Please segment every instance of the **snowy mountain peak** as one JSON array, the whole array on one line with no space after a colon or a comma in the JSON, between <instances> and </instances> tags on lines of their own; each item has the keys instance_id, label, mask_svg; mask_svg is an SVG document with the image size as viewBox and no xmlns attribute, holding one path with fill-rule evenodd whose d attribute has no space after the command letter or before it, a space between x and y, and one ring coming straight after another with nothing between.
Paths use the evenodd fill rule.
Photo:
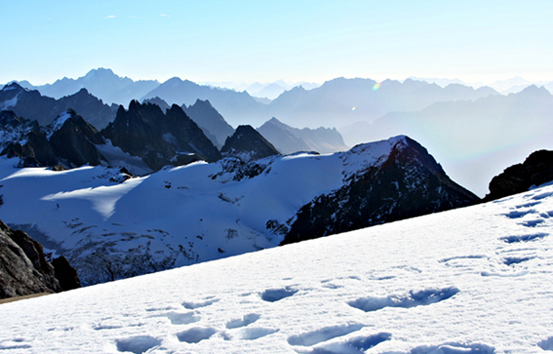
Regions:
<instances>
[{"instance_id":1,"label":"snowy mountain peak","mask_svg":"<svg viewBox=\"0 0 553 354\"><path fill-rule=\"evenodd\" d=\"M65 123L68 119L73 118L76 116L76 112L72 109L68 109L67 111L62 113L56 117L52 123L46 128L48 132L47 134L47 138L50 139L50 138L54 132L59 130Z\"/></svg>"}]
</instances>

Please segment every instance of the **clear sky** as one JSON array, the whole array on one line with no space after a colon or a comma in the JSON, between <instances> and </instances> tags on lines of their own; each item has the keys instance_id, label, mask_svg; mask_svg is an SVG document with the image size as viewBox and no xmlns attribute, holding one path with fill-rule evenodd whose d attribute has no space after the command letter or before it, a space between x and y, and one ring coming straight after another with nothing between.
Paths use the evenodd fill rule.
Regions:
<instances>
[{"instance_id":1,"label":"clear sky","mask_svg":"<svg viewBox=\"0 0 553 354\"><path fill-rule=\"evenodd\" d=\"M36 85L52 82L63 77L77 78L98 67L112 68L118 75L138 79L157 79L162 82L174 76L195 81L265 82L278 80L322 82L340 76L378 79L403 79L409 76L459 78L468 82L479 81L488 82L520 76L533 81L544 80L553 81L553 0L465 0L461 1L433 0L296 1L172 0L141 1L121 0L70 1L56 0L1 0L0 5L0 31L2 39L0 55L0 83L16 80L27 80Z\"/></svg>"}]
</instances>

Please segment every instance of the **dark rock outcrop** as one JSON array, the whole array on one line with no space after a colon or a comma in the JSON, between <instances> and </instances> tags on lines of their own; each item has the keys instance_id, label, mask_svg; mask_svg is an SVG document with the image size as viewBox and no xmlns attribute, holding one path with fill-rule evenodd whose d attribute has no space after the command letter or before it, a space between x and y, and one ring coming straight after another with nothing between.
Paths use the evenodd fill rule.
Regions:
<instances>
[{"instance_id":1,"label":"dark rock outcrop","mask_svg":"<svg viewBox=\"0 0 553 354\"><path fill-rule=\"evenodd\" d=\"M59 164L59 160L53 148L47 138L45 133L40 131L31 131L26 137L26 141L22 146L21 142L15 142L11 143L2 151L0 155L5 155L9 158L19 157L21 160L20 167L40 167L55 166Z\"/></svg>"},{"instance_id":2,"label":"dark rock outcrop","mask_svg":"<svg viewBox=\"0 0 553 354\"><path fill-rule=\"evenodd\" d=\"M485 196L484 201L490 201L502 198L511 195L527 191L530 187L540 185L548 182L553 181L553 151L542 150L531 153L522 164L517 164L507 168L499 175L494 177L489 184L489 189L490 193Z\"/></svg>"},{"instance_id":3,"label":"dark rock outcrop","mask_svg":"<svg viewBox=\"0 0 553 354\"><path fill-rule=\"evenodd\" d=\"M224 144L227 138L233 134L234 130L211 104L208 100L202 100L198 99L194 104L188 107L185 105L181 106L187 114L204 132L213 143L216 146L220 149Z\"/></svg>"},{"instance_id":4,"label":"dark rock outcrop","mask_svg":"<svg viewBox=\"0 0 553 354\"><path fill-rule=\"evenodd\" d=\"M328 194L321 195L302 207L291 224L282 244L287 244L358 229L370 226L479 203L479 198L475 195L452 181L425 148L410 138L404 137L396 143L387 159L378 166L373 166L364 171L360 171L349 178L341 188ZM364 145L359 145L349 150L354 153Z\"/></svg>"},{"instance_id":5,"label":"dark rock outcrop","mask_svg":"<svg viewBox=\"0 0 553 354\"><path fill-rule=\"evenodd\" d=\"M227 139L221 151L222 155L225 157L237 157L246 162L280 154L277 149L258 132L248 124L237 128L234 134Z\"/></svg>"},{"instance_id":6,"label":"dark rock outcrop","mask_svg":"<svg viewBox=\"0 0 553 354\"><path fill-rule=\"evenodd\" d=\"M71 266L68 261L65 257L61 256L51 261L55 271L55 276L58 280L62 290L65 291L80 288L81 284L76 269Z\"/></svg>"},{"instance_id":7,"label":"dark rock outcrop","mask_svg":"<svg viewBox=\"0 0 553 354\"><path fill-rule=\"evenodd\" d=\"M154 170L158 170L167 165L183 165L198 160L215 161L221 158L221 154L196 124L186 114L179 106L174 105L164 114L159 106L152 104L141 104L137 101L133 100L126 111L121 105L115 119L106 129L102 130L102 135L111 140L112 144L133 155L141 157L146 164Z\"/></svg>"},{"instance_id":8,"label":"dark rock outcrop","mask_svg":"<svg viewBox=\"0 0 553 354\"><path fill-rule=\"evenodd\" d=\"M34 240L25 233L18 230L13 230L0 220L0 298L6 298L46 292L52 293L76 288L80 286L76 270L70 266L65 259L55 259L60 266L55 267L47 261L41 244ZM60 279L64 285L60 285Z\"/></svg>"},{"instance_id":9,"label":"dark rock outcrop","mask_svg":"<svg viewBox=\"0 0 553 354\"><path fill-rule=\"evenodd\" d=\"M86 164L95 165L100 165L102 161L107 161L105 157L100 154L94 144L104 144L104 139L95 128L72 110L66 112L69 116L59 129L54 131L51 136L50 141L54 151L69 167L78 167Z\"/></svg>"}]
</instances>

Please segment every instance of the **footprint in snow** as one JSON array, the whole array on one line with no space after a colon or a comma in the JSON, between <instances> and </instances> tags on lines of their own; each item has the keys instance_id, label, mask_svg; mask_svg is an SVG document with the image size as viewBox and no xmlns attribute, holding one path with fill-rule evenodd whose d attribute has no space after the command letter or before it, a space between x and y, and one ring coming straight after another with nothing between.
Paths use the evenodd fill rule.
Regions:
<instances>
[{"instance_id":1,"label":"footprint in snow","mask_svg":"<svg viewBox=\"0 0 553 354\"><path fill-rule=\"evenodd\" d=\"M161 340L154 337L144 335L142 336L135 336L116 340L116 347L119 352L131 352L135 354L140 354L145 352L152 348L161 344Z\"/></svg>"},{"instance_id":2,"label":"footprint in snow","mask_svg":"<svg viewBox=\"0 0 553 354\"><path fill-rule=\"evenodd\" d=\"M226 333L223 336L226 341L232 340L254 340L270 335L279 331L279 329L272 328L254 327L250 327L246 328L242 328L230 334Z\"/></svg>"},{"instance_id":3,"label":"footprint in snow","mask_svg":"<svg viewBox=\"0 0 553 354\"><path fill-rule=\"evenodd\" d=\"M298 292L298 290L287 286L283 288L272 289L268 289L264 291L264 292L260 294L262 299L265 301L270 302L275 302L288 297L292 296Z\"/></svg>"},{"instance_id":4,"label":"footprint in snow","mask_svg":"<svg viewBox=\"0 0 553 354\"><path fill-rule=\"evenodd\" d=\"M530 260L536 258L534 257L506 257L503 259L503 263L508 266L512 266L513 265L522 263Z\"/></svg>"},{"instance_id":5,"label":"footprint in snow","mask_svg":"<svg viewBox=\"0 0 553 354\"><path fill-rule=\"evenodd\" d=\"M508 236L500 238L500 240L504 242L509 244L514 243L525 242L534 241L538 240L547 236L549 236L549 234L545 233L534 233L536 234L518 235Z\"/></svg>"},{"instance_id":6,"label":"footprint in snow","mask_svg":"<svg viewBox=\"0 0 553 354\"><path fill-rule=\"evenodd\" d=\"M496 352L494 347L483 344L476 343L472 344L465 344L452 342L448 342L437 346L422 346L414 348L410 351L404 354L432 354L436 353L465 354L493 354ZM396 354L402 354L401 352Z\"/></svg>"},{"instance_id":7,"label":"footprint in snow","mask_svg":"<svg viewBox=\"0 0 553 354\"><path fill-rule=\"evenodd\" d=\"M383 332L372 335L355 337L346 341L324 344L316 347L309 351L305 351L297 350L298 353L313 354L341 354L345 353L356 354L364 354L366 350L370 349L383 342L391 339L392 335L390 333Z\"/></svg>"},{"instance_id":8,"label":"footprint in snow","mask_svg":"<svg viewBox=\"0 0 553 354\"><path fill-rule=\"evenodd\" d=\"M195 343L208 339L217 332L215 329L208 327L196 327L180 332L176 334L176 336L180 342Z\"/></svg>"},{"instance_id":9,"label":"footprint in snow","mask_svg":"<svg viewBox=\"0 0 553 354\"><path fill-rule=\"evenodd\" d=\"M549 338L539 342L537 345L543 350L553 351L553 337L549 337Z\"/></svg>"},{"instance_id":10,"label":"footprint in snow","mask_svg":"<svg viewBox=\"0 0 553 354\"><path fill-rule=\"evenodd\" d=\"M446 300L452 297L458 293L459 289L452 287L441 289L428 289L415 292L414 290L405 295L391 295L383 298L377 297L367 297L359 298L353 301L348 302L348 305L366 312L375 311L388 307L395 307L408 308L428 305Z\"/></svg>"}]
</instances>

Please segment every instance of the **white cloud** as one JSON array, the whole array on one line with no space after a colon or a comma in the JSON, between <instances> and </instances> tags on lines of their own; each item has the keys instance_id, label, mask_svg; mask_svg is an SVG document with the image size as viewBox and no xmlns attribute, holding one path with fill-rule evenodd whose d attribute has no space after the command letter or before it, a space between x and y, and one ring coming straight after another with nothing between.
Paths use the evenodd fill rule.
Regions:
<instances>
[{"instance_id":1,"label":"white cloud","mask_svg":"<svg viewBox=\"0 0 553 354\"><path fill-rule=\"evenodd\" d=\"M166 14L160 14L160 16L170 18L170 15Z\"/></svg>"},{"instance_id":2,"label":"white cloud","mask_svg":"<svg viewBox=\"0 0 553 354\"><path fill-rule=\"evenodd\" d=\"M103 18L105 19L111 19L117 17L114 15L109 15L105 17Z\"/></svg>"}]
</instances>

